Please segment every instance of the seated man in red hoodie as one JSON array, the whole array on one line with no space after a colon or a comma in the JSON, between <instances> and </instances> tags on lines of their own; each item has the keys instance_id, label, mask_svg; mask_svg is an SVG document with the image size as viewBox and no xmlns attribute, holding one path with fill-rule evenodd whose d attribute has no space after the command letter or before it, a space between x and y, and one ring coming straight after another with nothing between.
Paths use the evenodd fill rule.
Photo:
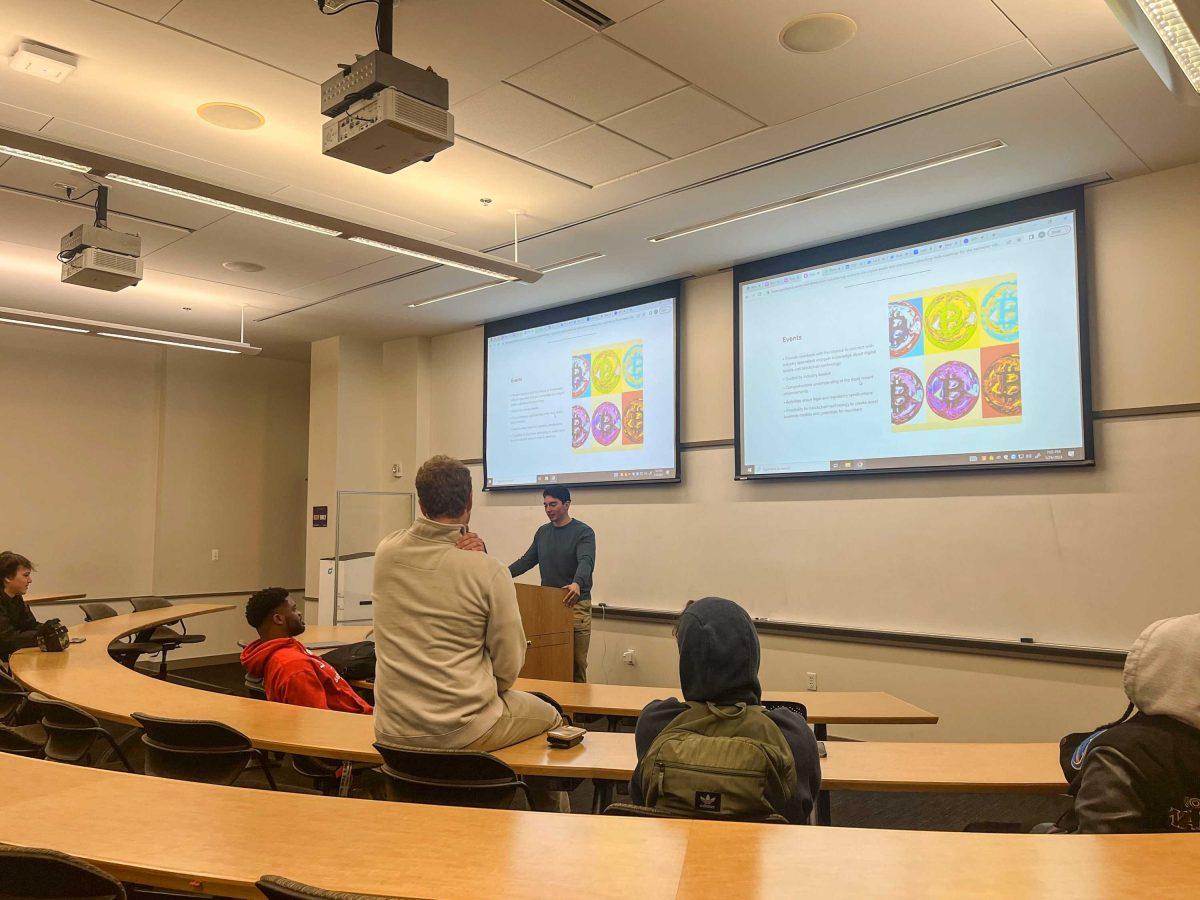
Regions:
<instances>
[{"instance_id":1,"label":"seated man in red hoodie","mask_svg":"<svg viewBox=\"0 0 1200 900\"><path fill-rule=\"evenodd\" d=\"M260 638L245 647L241 655L241 663L249 676L262 680L268 700L296 705L371 715L372 709L329 664L310 652L296 637L305 631L305 623L285 588L271 587L252 594L246 606L246 617L249 624L257 629Z\"/></svg>"}]
</instances>

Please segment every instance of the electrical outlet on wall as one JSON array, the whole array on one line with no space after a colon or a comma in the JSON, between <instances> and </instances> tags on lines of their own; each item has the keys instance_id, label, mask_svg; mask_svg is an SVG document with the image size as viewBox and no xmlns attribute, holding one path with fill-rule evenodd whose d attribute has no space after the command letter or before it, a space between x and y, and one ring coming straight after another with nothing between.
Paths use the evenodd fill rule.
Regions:
<instances>
[{"instance_id":1,"label":"electrical outlet on wall","mask_svg":"<svg viewBox=\"0 0 1200 900\"><path fill-rule=\"evenodd\" d=\"M629 666L636 666L635 654L635 650L631 648L623 652L622 659L625 664Z\"/></svg>"},{"instance_id":2,"label":"electrical outlet on wall","mask_svg":"<svg viewBox=\"0 0 1200 900\"><path fill-rule=\"evenodd\" d=\"M218 561L220 553L218 549L211 549L211 561Z\"/></svg>"},{"instance_id":3,"label":"electrical outlet on wall","mask_svg":"<svg viewBox=\"0 0 1200 900\"><path fill-rule=\"evenodd\" d=\"M807 689L810 691L818 691L818 684L817 673L813 672L807 672Z\"/></svg>"}]
</instances>

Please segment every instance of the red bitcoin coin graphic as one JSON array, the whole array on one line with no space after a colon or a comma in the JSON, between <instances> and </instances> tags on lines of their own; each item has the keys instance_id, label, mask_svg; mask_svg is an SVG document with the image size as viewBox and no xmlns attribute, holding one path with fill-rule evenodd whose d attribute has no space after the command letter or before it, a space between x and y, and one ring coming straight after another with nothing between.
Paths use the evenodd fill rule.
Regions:
<instances>
[{"instance_id":1,"label":"red bitcoin coin graphic","mask_svg":"<svg viewBox=\"0 0 1200 900\"><path fill-rule=\"evenodd\" d=\"M1022 411L1021 376L1020 358L1019 353L1011 353L996 359L988 368L983 377L983 396L986 403L996 412L1006 416L1020 415Z\"/></svg>"},{"instance_id":2,"label":"red bitcoin coin graphic","mask_svg":"<svg viewBox=\"0 0 1200 900\"><path fill-rule=\"evenodd\" d=\"M572 431L571 440L573 449L577 449L583 446L589 438L591 418L587 410L577 405L572 407Z\"/></svg>"},{"instance_id":3,"label":"red bitcoin coin graphic","mask_svg":"<svg viewBox=\"0 0 1200 900\"><path fill-rule=\"evenodd\" d=\"M890 377L891 391L891 420L894 425L902 425L912 420L920 412L924 399L924 388L919 377L911 370L902 367L892 368Z\"/></svg>"},{"instance_id":4,"label":"red bitcoin coin graphic","mask_svg":"<svg viewBox=\"0 0 1200 900\"><path fill-rule=\"evenodd\" d=\"M577 398L589 395L591 376L590 354L574 355L572 363L572 397Z\"/></svg>"},{"instance_id":5,"label":"red bitcoin coin graphic","mask_svg":"<svg viewBox=\"0 0 1200 900\"><path fill-rule=\"evenodd\" d=\"M978 377L969 364L959 361L950 361L938 367L930 374L926 386L927 401L931 410L942 418L953 421L962 418L974 408L979 398L980 386Z\"/></svg>"},{"instance_id":6,"label":"red bitcoin coin graphic","mask_svg":"<svg viewBox=\"0 0 1200 900\"><path fill-rule=\"evenodd\" d=\"M627 392L622 395L623 423L622 441L623 445L642 445L644 440L644 409L642 391Z\"/></svg>"},{"instance_id":7,"label":"red bitcoin coin graphic","mask_svg":"<svg viewBox=\"0 0 1200 900\"><path fill-rule=\"evenodd\" d=\"M921 313L914 303L907 301L889 302L889 334L890 356L894 358L902 357L911 352L921 338L922 324Z\"/></svg>"},{"instance_id":8,"label":"red bitcoin coin graphic","mask_svg":"<svg viewBox=\"0 0 1200 900\"><path fill-rule=\"evenodd\" d=\"M607 447L613 443L621 432L621 413L615 404L610 401L606 401L598 405L592 416L591 423L592 434L595 440L600 444Z\"/></svg>"}]
</instances>

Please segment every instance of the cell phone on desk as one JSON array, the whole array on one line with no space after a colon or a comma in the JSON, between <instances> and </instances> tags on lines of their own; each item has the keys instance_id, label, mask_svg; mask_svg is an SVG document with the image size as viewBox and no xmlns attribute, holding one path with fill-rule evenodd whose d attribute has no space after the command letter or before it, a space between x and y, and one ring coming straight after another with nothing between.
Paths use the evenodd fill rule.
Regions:
<instances>
[{"instance_id":1,"label":"cell phone on desk","mask_svg":"<svg viewBox=\"0 0 1200 900\"><path fill-rule=\"evenodd\" d=\"M577 745L582 742L586 733L585 729L569 725L564 725L546 732L547 742L553 749L566 749Z\"/></svg>"},{"instance_id":2,"label":"cell phone on desk","mask_svg":"<svg viewBox=\"0 0 1200 900\"><path fill-rule=\"evenodd\" d=\"M827 758L827 751L825 741L822 740L818 740L817 743L819 758Z\"/></svg>"}]
</instances>

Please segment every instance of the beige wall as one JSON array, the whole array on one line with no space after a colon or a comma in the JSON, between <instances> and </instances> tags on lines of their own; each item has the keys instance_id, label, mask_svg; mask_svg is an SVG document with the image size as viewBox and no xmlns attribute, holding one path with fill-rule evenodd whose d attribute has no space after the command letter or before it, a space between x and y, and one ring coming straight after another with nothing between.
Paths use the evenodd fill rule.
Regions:
<instances>
[{"instance_id":1,"label":"beige wall","mask_svg":"<svg viewBox=\"0 0 1200 900\"><path fill-rule=\"evenodd\" d=\"M308 375L306 364L267 359L227 357L6 326L0 330L0 382L16 401L8 420L10 433L0 454L0 495L8 498L5 544L30 556L38 566L33 592L85 591L92 597L247 591L269 582L295 588L302 576ZM211 550L220 550L220 560L211 561Z\"/></svg>"},{"instance_id":2,"label":"beige wall","mask_svg":"<svg viewBox=\"0 0 1200 900\"><path fill-rule=\"evenodd\" d=\"M1186 563L1200 505L1200 476L1191 460L1200 437L1200 417L1188 414L1097 421L1099 465L1095 470L1001 476L871 479L842 484L745 484L732 481L732 452L727 446L685 452L682 486L579 491L578 512L601 532L596 599L616 605L676 608L689 597L717 591L744 598L749 585L760 614L785 619L913 630L976 633L1123 647L1145 620L1195 610ZM1125 409L1200 402L1200 364L1188 347L1192 284L1200 281L1200 259L1190 250L1198 231L1184 198L1200 190L1200 165L1089 189L1094 391L1098 409ZM885 689L939 712L943 723L933 729L840 729L850 735L935 739L1046 740L1116 715L1123 706L1118 670L765 635L762 680L771 689L802 688L808 671L816 671L821 689ZM681 439L690 443L732 438L732 279L728 272L684 282ZM896 587L871 559L891 561L888 536L899 526L924 527L949 515L958 534L992 526L993 546L976 561L1001 560L1005 577L966 586L941 578L928 587L929 603L895 602ZM430 406L413 427L428 428L430 450L470 459L482 456L483 329L477 328L428 340ZM677 660L666 626L597 620L592 652L593 676L604 681L673 685ZM522 550L542 517L531 494L477 495L474 521L496 555L507 559ZM638 666L623 666L620 653L635 648Z\"/></svg>"}]
</instances>

